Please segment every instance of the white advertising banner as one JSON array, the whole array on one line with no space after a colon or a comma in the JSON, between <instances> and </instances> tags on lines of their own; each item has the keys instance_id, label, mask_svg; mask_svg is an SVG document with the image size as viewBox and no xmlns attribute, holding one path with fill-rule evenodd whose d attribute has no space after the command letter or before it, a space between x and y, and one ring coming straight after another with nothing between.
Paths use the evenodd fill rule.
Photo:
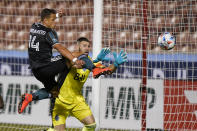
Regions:
<instances>
[{"instance_id":1,"label":"white advertising banner","mask_svg":"<svg viewBox=\"0 0 197 131\"><path fill-rule=\"evenodd\" d=\"M30 124L50 125L51 121L50 117L49 116L49 100L43 100L38 102L34 102L30 103L23 114L18 114L18 106L20 95L26 92L32 92L35 90L43 87L41 83L33 77L24 77L18 76L20 77L8 76L1 76L0 79L1 86L2 88L2 92L5 104L5 110L3 114L1 114L1 117L0 122L13 123Z\"/></svg>"},{"instance_id":2,"label":"white advertising banner","mask_svg":"<svg viewBox=\"0 0 197 131\"><path fill-rule=\"evenodd\" d=\"M140 86L141 80L137 79L128 80L122 79L110 80L112 79L103 79L101 82L101 88L100 105L101 103L100 110L100 122L101 120L100 126L104 128L108 128L129 129L133 129L140 130L141 128L141 111L140 92L139 88ZM147 123L147 128L158 128L162 129L163 127L163 81L161 80L148 80L147 87L147 115L146 119Z\"/></svg>"},{"instance_id":3,"label":"white advertising banner","mask_svg":"<svg viewBox=\"0 0 197 131\"><path fill-rule=\"evenodd\" d=\"M50 103L49 99L42 100L30 103L22 114L18 114L18 106L20 95L26 92L30 93L38 89L43 87L42 83L41 83L33 77L26 77L18 76L20 77L8 76L0 76L0 92L3 97L5 105L5 109L4 113L0 114L0 122L7 123L27 124L44 125L52 126L51 125L52 123L50 113L49 114ZM67 121L68 124L75 127L80 127L83 125L74 118L70 117Z\"/></svg>"},{"instance_id":4,"label":"white advertising banner","mask_svg":"<svg viewBox=\"0 0 197 131\"><path fill-rule=\"evenodd\" d=\"M141 130L141 109L140 96L139 89L141 80L137 79L132 79L128 80L122 79L101 79L101 85L100 92L101 90L100 102L100 107L98 104L98 108L100 108L100 128L107 128L130 129ZM9 123L31 124L44 125L51 126L51 117L49 112L50 104L49 99L48 99L30 103L23 114L18 114L18 106L19 98L23 93L28 92L33 92L33 91L43 87L41 83L33 77L28 77L0 76L0 92L4 99L5 105L5 109L4 113L0 114L0 122ZM163 80L148 80L147 101L147 128L163 128ZM88 104L91 106L92 100L91 102L92 85L91 80L87 80L87 81L84 87L83 94L86 98ZM76 119L72 117L69 117L66 122L68 127L82 127L82 124Z\"/></svg>"}]
</instances>

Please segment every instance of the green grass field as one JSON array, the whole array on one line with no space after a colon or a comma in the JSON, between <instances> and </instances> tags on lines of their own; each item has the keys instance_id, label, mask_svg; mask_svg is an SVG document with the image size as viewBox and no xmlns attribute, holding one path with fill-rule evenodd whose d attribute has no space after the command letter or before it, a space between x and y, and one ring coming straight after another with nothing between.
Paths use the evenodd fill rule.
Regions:
<instances>
[{"instance_id":1,"label":"green grass field","mask_svg":"<svg viewBox=\"0 0 197 131\"><path fill-rule=\"evenodd\" d=\"M1 123L0 124L0 131L43 131L49 128L50 127L45 126L31 125L27 125L15 124Z\"/></svg>"},{"instance_id":2,"label":"green grass field","mask_svg":"<svg viewBox=\"0 0 197 131\"><path fill-rule=\"evenodd\" d=\"M0 123L0 131L46 131L49 127L50 126L45 126L39 125L41 126L37 125L26 125L16 124ZM135 130L122 130L106 129L101 129L98 131L137 131ZM66 128L66 131L80 131L83 129L77 128Z\"/></svg>"},{"instance_id":3,"label":"green grass field","mask_svg":"<svg viewBox=\"0 0 197 131\"><path fill-rule=\"evenodd\" d=\"M0 131L45 131L49 128L48 126L44 126L40 125L41 126L37 125L27 125L15 124L1 123L0 124ZM79 128L70 128L66 129L66 131L81 131L81 129Z\"/></svg>"}]
</instances>

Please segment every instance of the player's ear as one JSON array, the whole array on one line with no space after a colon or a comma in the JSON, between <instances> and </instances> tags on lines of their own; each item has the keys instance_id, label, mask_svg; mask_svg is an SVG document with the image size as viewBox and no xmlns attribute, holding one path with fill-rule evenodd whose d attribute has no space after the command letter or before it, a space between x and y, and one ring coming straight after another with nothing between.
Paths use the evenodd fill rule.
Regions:
<instances>
[{"instance_id":1,"label":"player's ear","mask_svg":"<svg viewBox=\"0 0 197 131\"><path fill-rule=\"evenodd\" d=\"M79 52L81 51L80 48L80 42L78 42L76 46Z\"/></svg>"},{"instance_id":2,"label":"player's ear","mask_svg":"<svg viewBox=\"0 0 197 131\"><path fill-rule=\"evenodd\" d=\"M47 19L45 17L42 22L44 23L42 24L46 24L47 23Z\"/></svg>"},{"instance_id":3,"label":"player's ear","mask_svg":"<svg viewBox=\"0 0 197 131\"><path fill-rule=\"evenodd\" d=\"M48 22L49 18L47 17L45 18L44 18L43 22L45 22L45 24Z\"/></svg>"}]
</instances>

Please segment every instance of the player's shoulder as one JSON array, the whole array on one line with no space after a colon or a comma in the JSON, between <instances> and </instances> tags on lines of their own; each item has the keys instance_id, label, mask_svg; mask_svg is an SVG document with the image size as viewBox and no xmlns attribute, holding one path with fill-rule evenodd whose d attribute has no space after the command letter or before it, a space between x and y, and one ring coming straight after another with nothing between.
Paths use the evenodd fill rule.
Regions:
<instances>
[{"instance_id":1,"label":"player's shoulder","mask_svg":"<svg viewBox=\"0 0 197 131\"><path fill-rule=\"evenodd\" d=\"M39 22L34 22L36 23L33 23L31 28L33 29L47 31L45 32L50 32L52 30L50 28L46 28L43 24Z\"/></svg>"},{"instance_id":2,"label":"player's shoulder","mask_svg":"<svg viewBox=\"0 0 197 131\"><path fill-rule=\"evenodd\" d=\"M36 22L32 24L32 28L41 28L43 25L41 23L37 22Z\"/></svg>"},{"instance_id":3,"label":"player's shoulder","mask_svg":"<svg viewBox=\"0 0 197 131\"><path fill-rule=\"evenodd\" d=\"M57 38L57 33L54 29L50 29L49 32L54 33L52 34L56 35Z\"/></svg>"}]
</instances>

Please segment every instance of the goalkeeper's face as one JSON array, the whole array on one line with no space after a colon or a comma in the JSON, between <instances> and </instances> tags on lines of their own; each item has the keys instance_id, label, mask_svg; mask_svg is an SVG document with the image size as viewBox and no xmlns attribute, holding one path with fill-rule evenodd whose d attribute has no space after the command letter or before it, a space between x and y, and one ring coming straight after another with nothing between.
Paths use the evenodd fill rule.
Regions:
<instances>
[{"instance_id":1,"label":"goalkeeper's face","mask_svg":"<svg viewBox=\"0 0 197 131\"><path fill-rule=\"evenodd\" d=\"M90 43L86 41L81 41L79 44L79 51L88 56L90 49Z\"/></svg>"}]
</instances>

